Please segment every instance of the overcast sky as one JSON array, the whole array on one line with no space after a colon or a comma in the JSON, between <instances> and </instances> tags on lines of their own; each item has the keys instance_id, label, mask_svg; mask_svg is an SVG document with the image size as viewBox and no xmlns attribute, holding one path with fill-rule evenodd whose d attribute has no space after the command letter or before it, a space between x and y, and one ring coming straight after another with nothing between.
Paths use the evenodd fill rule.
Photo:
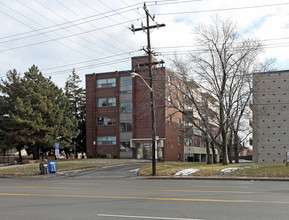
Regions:
<instances>
[{"instance_id":1,"label":"overcast sky","mask_svg":"<svg viewBox=\"0 0 289 220\"><path fill-rule=\"evenodd\" d=\"M50 76L57 85L62 86L74 67L85 85L85 74L126 70L131 70L130 57L144 55L140 49L146 45L146 34L141 31L133 34L130 28L132 23L136 28L140 27L142 22L146 25L145 14L143 8L143 1L135 0L0 0L0 58L1 62L0 69L0 76L5 77L7 71L14 68L20 73L24 73L35 63L46 77ZM193 29L199 24L205 24L209 22L211 17L217 15L224 18L228 18L237 23L242 37L247 38L256 38L264 44L266 51L265 57L276 57L278 61L278 70L289 70L289 9L289 1L283 0L244 0L240 1L232 0L177 0L161 0L159 1L146 1L147 7L152 15L155 15L155 21L166 26L152 31L151 39L154 50L160 53L159 59L163 59L168 67L170 66L169 58L175 53L185 55L189 51L199 48L194 43Z\"/></svg>"}]
</instances>

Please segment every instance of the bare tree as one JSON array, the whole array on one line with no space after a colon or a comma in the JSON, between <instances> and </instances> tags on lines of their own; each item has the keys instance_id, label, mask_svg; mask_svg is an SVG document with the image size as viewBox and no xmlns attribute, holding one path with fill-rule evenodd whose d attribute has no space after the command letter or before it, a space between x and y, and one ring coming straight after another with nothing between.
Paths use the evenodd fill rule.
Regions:
<instances>
[{"instance_id":1,"label":"bare tree","mask_svg":"<svg viewBox=\"0 0 289 220\"><path fill-rule=\"evenodd\" d=\"M234 137L238 136L241 120L251 95L249 83L251 80L251 73L266 68L259 63L258 56L262 53L263 47L259 41L249 39L245 40L241 38L238 32L236 24L228 20L215 17L209 25L199 25L195 31L197 44L200 49L191 52L188 61L183 61L176 57L173 62L175 72L183 78L185 84L190 88L189 83L192 79L199 85L198 92L205 94L209 94L216 100L218 111L218 115L206 115L206 112L200 108L200 103L196 100L196 96L192 92L186 93L185 97L193 104L194 108L202 121L201 126L194 124L200 131L220 148L222 153L222 165L228 165L228 147L233 145L228 143L230 130L234 131ZM218 130L212 128L213 123L217 126Z\"/></svg>"}]
</instances>

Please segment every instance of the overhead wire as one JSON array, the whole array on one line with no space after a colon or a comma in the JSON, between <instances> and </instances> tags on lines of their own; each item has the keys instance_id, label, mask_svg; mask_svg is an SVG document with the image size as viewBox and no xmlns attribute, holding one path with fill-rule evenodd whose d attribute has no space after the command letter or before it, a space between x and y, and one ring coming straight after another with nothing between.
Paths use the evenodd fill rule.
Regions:
<instances>
[{"instance_id":1,"label":"overhead wire","mask_svg":"<svg viewBox=\"0 0 289 220\"><path fill-rule=\"evenodd\" d=\"M27 19L41 26L43 26L42 25L19 12L12 8L1 2L0 3L1 4L13 11L14 11ZM93 58L89 56L80 51L65 44L61 42L56 42L58 43L65 46L66 47L82 55L87 57L91 58ZM19 49L24 47L26 46L20 46L16 47L8 49L0 50L0 52L2 52L10 50ZM51 37L45 34L44 35L51 40L47 41L45 42L48 42L55 41ZM18 19L14 18L15 17L8 15L10 14L4 13L13 19L17 21L19 21ZM33 30L35 29L27 25L23 22L19 22L21 23ZM36 43L32 44L31 44L28 46L37 45L37 43Z\"/></svg>"},{"instance_id":2,"label":"overhead wire","mask_svg":"<svg viewBox=\"0 0 289 220\"><path fill-rule=\"evenodd\" d=\"M203 0L182 0L184 1L176 0L165 0L163 1L150 1L146 2L147 7L148 6L161 5L168 5L175 4L173 5L178 4L182 4L190 2L198 2Z\"/></svg>"},{"instance_id":3,"label":"overhead wire","mask_svg":"<svg viewBox=\"0 0 289 220\"><path fill-rule=\"evenodd\" d=\"M70 22L69 20L64 17L65 16L60 15L54 11L45 6L45 5L37 0L33 0L35 1L43 7L57 16L63 19L68 22ZM93 43L91 42L87 39L85 39L85 42L90 43L88 44L94 45L102 49L102 50L106 50L110 51L108 49L103 47L98 44ZM87 48L92 51L96 53L97 53L106 54L100 51L97 51L93 49L86 46L84 46L87 50ZM65 30L67 31L73 35L74 37L76 33L72 32L73 31ZM86 31L82 28L78 26L74 26L76 27L82 31L84 31L84 32ZM99 39L90 33L87 33L91 36L97 39L98 41ZM70 40L72 39L70 38L69 38ZM103 41L102 41L103 43L105 42ZM112 52L111 50L110 52Z\"/></svg>"},{"instance_id":4,"label":"overhead wire","mask_svg":"<svg viewBox=\"0 0 289 220\"><path fill-rule=\"evenodd\" d=\"M93 30L85 31L80 33L64 36L57 38L50 38L50 40L48 40L40 42L33 43L25 45L19 46L13 48L3 49L5 50L0 50L0 52L9 51L9 50L13 50L26 47L31 46L32 46L45 43L55 41L62 39L64 39L77 36L80 35L82 35L88 33L94 32L99 30L108 28L113 26L117 26L121 24L114 24L116 25L111 25L96 29L97 30ZM123 22L122 24L129 23L127 22ZM90 58L92 58L91 56Z\"/></svg>"},{"instance_id":5,"label":"overhead wire","mask_svg":"<svg viewBox=\"0 0 289 220\"><path fill-rule=\"evenodd\" d=\"M133 10L137 13L136 14L143 16L142 15L138 10L138 8ZM128 8L129 6L124 0L121 0Z\"/></svg>"},{"instance_id":6,"label":"overhead wire","mask_svg":"<svg viewBox=\"0 0 289 220\"><path fill-rule=\"evenodd\" d=\"M85 17L81 19L77 19L66 22L59 24L50 26L21 33L11 35L7 36L0 37L0 39L13 38L11 37L26 35L24 34L29 34L34 32L38 32L40 35L39 31L41 31L54 28L61 26L61 28L57 29L57 30L69 28L76 26L74 25L79 25L86 24L86 23L94 21L99 20L117 15L116 13L112 14L111 15L111 11L109 11L107 12L101 13L96 15L90 16ZM127 10L120 12L123 13L124 13L135 10L135 8L129 9L127 9L128 7L124 7L116 10L121 10L125 9ZM8 14L0 10L0 12L9 16ZM135 4L131 6L130 7L132 7L139 4ZM137 18L139 19L134 19L136 20L141 19L143 18ZM64 26L64 25L70 25L65 27ZM18 20L18 22L19 22L21 23L22 22ZM82 23L77 23L77 22L81 22ZM110 14L108 15L105 14Z\"/></svg>"},{"instance_id":7,"label":"overhead wire","mask_svg":"<svg viewBox=\"0 0 289 220\"><path fill-rule=\"evenodd\" d=\"M122 61L129 61L131 60L131 56L127 56L127 57L116 59L114 59L102 62L95 64L87 65L78 67L74 67L75 71L80 71L97 67L106 66L111 64L122 63L124 62ZM57 70L50 72L43 73L46 74L54 75L61 74L67 72L71 72L72 69L70 67L69 69L65 69ZM47 71L47 69L43 69L40 71ZM127 70L123 70L126 71L131 71L131 69ZM138 62L137 62L136 64L142 64ZM101 60L103 60L103 58L98 59ZM65 65L61 67L66 67L66 65ZM110 58L112 58L111 56Z\"/></svg>"},{"instance_id":8,"label":"overhead wire","mask_svg":"<svg viewBox=\"0 0 289 220\"><path fill-rule=\"evenodd\" d=\"M105 44L110 46L111 47L120 51L122 52L124 51L107 42L103 40L98 38L94 35L90 33L88 33L90 36ZM77 13L67 6L61 2L57 0L55 1L57 2L72 13L81 19L83 18ZM101 47L98 43L97 46L105 50L106 50L110 51L106 48ZM87 23L89 24L95 28L97 28L96 26L89 22ZM80 30L84 31L84 29L78 26L77 26ZM65 17L61 16L62 17L67 21L68 21ZM87 21L86 19L85 21ZM101 31L103 31L102 29ZM112 52L111 50L110 52Z\"/></svg>"},{"instance_id":9,"label":"overhead wire","mask_svg":"<svg viewBox=\"0 0 289 220\"><path fill-rule=\"evenodd\" d=\"M182 54L186 54L184 53L189 54L189 52L187 51L181 51ZM277 40L284 39L288 39L286 38L281 38L279 39L270 39L273 40ZM171 53L173 54L177 53L175 52L175 51ZM269 39L265 39L264 41L267 40L271 40ZM278 43L277 45L275 44L276 47L278 47ZM271 45L272 48L274 45ZM281 44L283 46L284 46L284 42L283 45ZM182 46L185 47L187 46ZM176 52L179 53L181 52ZM267 47L268 47L268 46L267 45Z\"/></svg>"},{"instance_id":10,"label":"overhead wire","mask_svg":"<svg viewBox=\"0 0 289 220\"><path fill-rule=\"evenodd\" d=\"M54 24L58 24L57 23L39 13L30 7L29 7L18 0L15 0L24 7L27 8L35 13L41 17L42 17L47 20ZM85 45L79 43L74 40L70 39L68 40L70 41L82 47L83 47L88 50L95 52L100 53L100 52L93 49L92 48ZM45 8L57 15L63 18L65 17L59 15L53 11L48 8ZM72 31L66 30L70 33L75 34ZM84 41L92 44L92 42L90 42L87 40ZM60 34L57 35L61 36ZM65 20L69 21L66 19L65 19Z\"/></svg>"},{"instance_id":11,"label":"overhead wire","mask_svg":"<svg viewBox=\"0 0 289 220\"><path fill-rule=\"evenodd\" d=\"M82 66L78 68L80 69L86 69L90 68L94 66L100 66L103 64L99 63L97 64L90 65L86 66ZM38 43L34 43L27 45L11 48L12 49L20 48L22 47L35 45L41 43L45 43L43 42L36 42ZM110 62L105 62L105 64L107 64ZM128 54L132 52L130 52L125 53ZM63 72L63 70L62 70L58 72ZM125 59L120 60L122 61ZM110 65L112 62L111 60ZM50 41L53 39L49 40ZM44 41L47 42L49 41ZM63 38L62 36L61 38ZM53 40L55 40L54 38Z\"/></svg>"},{"instance_id":12,"label":"overhead wire","mask_svg":"<svg viewBox=\"0 0 289 220\"><path fill-rule=\"evenodd\" d=\"M130 59L130 57L126 57L126 58L115 59L110 61L103 62L89 65L77 67L74 67L75 71L81 71L94 68L96 67L100 67L109 65L112 66L112 64L123 63L125 61L129 61ZM58 70L56 71L43 73L43 74L48 75L54 75L63 74L69 72L71 72L72 68L68 68L70 69Z\"/></svg>"},{"instance_id":13,"label":"overhead wire","mask_svg":"<svg viewBox=\"0 0 289 220\"><path fill-rule=\"evenodd\" d=\"M203 13L214 12L234 10L255 9L254 8L272 7L285 5L289 5L289 3L276 3L276 4L258 5L251 6L235 7L230 8L212 9L208 10L192 11L173 12L163 13L157 13L154 15L163 16L171 15L182 14L186 14Z\"/></svg>"},{"instance_id":14,"label":"overhead wire","mask_svg":"<svg viewBox=\"0 0 289 220\"><path fill-rule=\"evenodd\" d=\"M122 42L116 38L109 34L103 30L101 30L102 32L115 41L116 41L127 47L131 48L132 50L131 46L123 42ZM84 1L79 0L79 2L80 2L86 6L92 9L98 13L101 13L93 7L88 5L89 4L82 2ZM117 23L120 23L118 22L117 22L109 16L104 16L107 18ZM88 21L89 24L95 27L92 23ZM84 20L86 20L85 18Z\"/></svg>"},{"instance_id":15,"label":"overhead wire","mask_svg":"<svg viewBox=\"0 0 289 220\"><path fill-rule=\"evenodd\" d=\"M289 4L289 3L281 3L279 4L264 5L260 6L253 6L233 8L232 10L243 9L255 7L264 7L273 6L271 5L275 6L280 5ZM147 5L152 4L156 2L162 2L163 4L168 3L175 4L173 3L178 1L172 0L167 0L165 1L151 1L147 2ZM274 46L276 47L280 47L285 45L285 44L284 42L282 46L282 44L276 45ZM182 2L193 2L191 1L179 1L179 3ZM229 9L215 9L218 10L231 10ZM213 10L208 10L205 12L210 12ZM155 14L158 15L163 15L161 14ZM272 47L274 45L271 45L271 49ZM137 9L132 9L135 10ZM85 21L86 17L84 20ZM80 20L82 19L77 19ZM183 52L185 52L184 50Z\"/></svg>"},{"instance_id":16,"label":"overhead wire","mask_svg":"<svg viewBox=\"0 0 289 220\"><path fill-rule=\"evenodd\" d=\"M0 52L2 52L12 50L23 48L28 46L32 46L44 43L47 43L52 41L56 41L61 39L74 37L80 35L87 34L87 33L91 34L91 32L92 32L105 29L109 27L112 27L117 25L121 25L127 23L127 22L123 22L123 23L118 22L117 24L104 27L99 28L95 30L86 31L79 33L74 34L62 37L56 38L50 38L50 40L43 41L41 42L37 42L25 45L15 47L2 50L0 50ZM133 22L135 20L133 19L134 20L129 20L128 22ZM90 22L86 20L85 19L85 18L83 19L87 22ZM62 30L62 27L58 28L61 30ZM22 40L24 39L22 38L17 38ZM90 50L92 49L85 47ZM40 4L43 6L43 5L41 2ZM119 50L119 49L113 46L115 48ZM34 1L38 2L37 0ZM48 9L48 10L52 11L49 9ZM98 53L100 52L98 51L97 51ZM41 34L43 33L38 33ZM104 40L103 42L105 43ZM69 21L68 23L70 23ZM34 34L33 36L35 36Z\"/></svg>"},{"instance_id":17,"label":"overhead wire","mask_svg":"<svg viewBox=\"0 0 289 220\"><path fill-rule=\"evenodd\" d=\"M78 69L78 65L85 64L85 63L99 61L107 59L113 59L110 61L104 61L97 64L100 64L105 63L112 62L116 60L115 57L119 57L124 55L129 55L128 53L124 53L122 54L112 55L107 57L103 57L88 61L80 62L71 64L63 65L57 67L47 68L46 69L42 69L42 71L47 71L46 75L47 74L51 74L58 73L65 70L66 71L71 70L71 68L67 69L63 69L60 68L66 68L71 66L76 69ZM90 64L90 65L81 66L81 68L87 67L90 66L90 67L94 64ZM131 57L129 56L127 56L126 60L127 59L131 59ZM131 51L130 53L137 52L135 51ZM62 70L56 70L59 69L61 69ZM95 65L97 65L96 63Z\"/></svg>"}]
</instances>

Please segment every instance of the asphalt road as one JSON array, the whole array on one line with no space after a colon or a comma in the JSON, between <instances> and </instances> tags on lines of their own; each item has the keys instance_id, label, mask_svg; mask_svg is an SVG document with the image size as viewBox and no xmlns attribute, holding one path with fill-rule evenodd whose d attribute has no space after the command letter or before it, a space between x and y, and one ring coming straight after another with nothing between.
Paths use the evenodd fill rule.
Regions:
<instances>
[{"instance_id":1,"label":"asphalt road","mask_svg":"<svg viewBox=\"0 0 289 220\"><path fill-rule=\"evenodd\" d=\"M137 220L141 219L182 220L204 219L209 220L246 219L279 219L289 219L289 182L246 181L200 180L162 179L148 179L136 177L136 169L142 165L126 165L87 170L86 172L68 173L57 176L51 175L45 177L15 178L0 178L0 220L7 220L47 220L57 219L62 220L86 219L91 220L109 220L124 219Z\"/></svg>"}]
</instances>

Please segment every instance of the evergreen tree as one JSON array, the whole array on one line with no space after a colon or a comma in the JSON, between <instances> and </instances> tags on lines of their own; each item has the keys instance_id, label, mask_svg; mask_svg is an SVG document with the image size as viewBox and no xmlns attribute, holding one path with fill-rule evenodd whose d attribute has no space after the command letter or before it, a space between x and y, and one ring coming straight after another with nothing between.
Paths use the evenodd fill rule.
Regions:
<instances>
[{"instance_id":1,"label":"evergreen tree","mask_svg":"<svg viewBox=\"0 0 289 220\"><path fill-rule=\"evenodd\" d=\"M1 92L0 101L0 132L2 143L1 145L6 147L15 148L19 151L19 162L22 162L21 151L22 147L26 142L26 138L22 137L25 132L28 125L24 119L22 120L15 114L19 108L23 108L23 104L19 97L23 88L22 89L21 83L21 79L18 73L14 70L7 73L7 80L2 80L2 83L0 85Z\"/></svg>"},{"instance_id":2,"label":"evergreen tree","mask_svg":"<svg viewBox=\"0 0 289 220\"><path fill-rule=\"evenodd\" d=\"M9 71L7 75L7 80L0 83L0 88L3 95L0 104L4 107L1 111L1 116L2 118L0 128L1 134L5 136L7 144L11 146L12 145L18 148L18 150L25 145L29 146L33 148L33 159L38 159L40 150L44 152L54 147L55 142L59 142L62 149L63 147L71 147L72 139L78 135L76 119L70 113L69 108L69 104L62 90L53 83L50 78L45 78L36 66L32 66L29 71L25 73L23 79L18 75L16 71Z\"/></svg>"},{"instance_id":3,"label":"evergreen tree","mask_svg":"<svg viewBox=\"0 0 289 220\"><path fill-rule=\"evenodd\" d=\"M77 137L73 139L73 141L75 148L75 155L76 157L78 152L85 152L86 142L86 97L85 90L78 85L82 82L79 77L79 75L75 72L74 68L72 72L72 73L68 78L65 84L65 94L70 103L70 110L71 112L77 120L78 122L78 128L80 132Z\"/></svg>"}]
</instances>

